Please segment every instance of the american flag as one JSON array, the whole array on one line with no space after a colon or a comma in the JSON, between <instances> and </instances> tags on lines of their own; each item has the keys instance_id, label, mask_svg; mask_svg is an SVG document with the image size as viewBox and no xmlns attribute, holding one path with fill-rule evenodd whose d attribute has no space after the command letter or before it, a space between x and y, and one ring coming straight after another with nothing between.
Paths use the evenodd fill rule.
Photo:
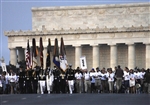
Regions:
<instances>
[{"instance_id":1,"label":"american flag","mask_svg":"<svg viewBox=\"0 0 150 105\"><path fill-rule=\"evenodd\" d=\"M30 53L29 40L28 40L27 44L26 57L26 68L29 69L31 68L31 58L30 60L31 56L30 58Z\"/></svg>"}]
</instances>

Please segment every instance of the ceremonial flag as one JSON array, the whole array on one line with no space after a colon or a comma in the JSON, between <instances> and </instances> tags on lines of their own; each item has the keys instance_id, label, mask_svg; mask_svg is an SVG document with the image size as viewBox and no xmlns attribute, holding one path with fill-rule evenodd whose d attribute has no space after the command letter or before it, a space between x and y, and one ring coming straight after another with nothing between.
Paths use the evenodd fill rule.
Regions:
<instances>
[{"instance_id":1,"label":"ceremonial flag","mask_svg":"<svg viewBox=\"0 0 150 105\"><path fill-rule=\"evenodd\" d=\"M40 37L40 59L42 69L43 67L43 52L44 48L43 47L42 37Z\"/></svg>"},{"instance_id":2,"label":"ceremonial flag","mask_svg":"<svg viewBox=\"0 0 150 105\"><path fill-rule=\"evenodd\" d=\"M60 61L60 68L64 71L66 71L68 65L66 57L66 52L63 39L61 36L61 38L60 51L60 57L59 55Z\"/></svg>"},{"instance_id":3,"label":"ceremonial flag","mask_svg":"<svg viewBox=\"0 0 150 105\"><path fill-rule=\"evenodd\" d=\"M59 55L59 53L58 42L57 38L55 38L55 42L53 56L53 63L59 68L60 68Z\"/></svg>"},{"instance_id":4,"label":"ceremonial flag","mask_svg":"<svg viewBox=\"0 0 150 105\"><path fill-rule=\"evenodd\" d=\"M38 51L36 45L36 41L34 37L32 40L32 66L33 68L37 66L37 59Z\"/></svg>"},{"instance_id":5,"label":"ceremonial flag","mask_svg":"<svg viewBox=\"0 0 150 105\"><path fill-rule=\"evenodd\" d=\"M47 52L46 64L46 68L50 67L51 65L50 53L51 51L51 41L49 37L48 41Z\"/></svg>"},{"instance_id":6,"label":"ceremonial flag","mask_svg":"<svg viewBox=\"0 0 150 105\"><path fill-rule=\"evenodd\" d=\"M26 58L26 68L29 69L31 68L31 59L30 52L29 39L27 43Z\"/></svg>"}]
</instances>

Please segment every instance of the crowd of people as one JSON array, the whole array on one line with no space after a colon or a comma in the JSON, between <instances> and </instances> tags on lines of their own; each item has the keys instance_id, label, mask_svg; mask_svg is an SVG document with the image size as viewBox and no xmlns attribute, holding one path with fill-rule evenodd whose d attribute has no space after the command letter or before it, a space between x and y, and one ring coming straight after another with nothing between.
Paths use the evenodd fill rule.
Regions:
<instances>
[{"instance_id":1,"label":"crowd of people","mask_svg":"<svg viewBox=\"0 0 150 105\"><path fill-rule=\"evenodd\" d=\"M22 66L19 67L19 71L16 73L10 68L9 72L2 72L0 76L0 90L1 94L38 94L36 93L43 94L54 94L67 93L71 94L78 93L126 93L126 94L130 93L134 94L135 93L139 94L144 93L150 93L150 69L145 70L143 67L143 69L139 69L137 68L133 70L126 67L123 69L119 66L115 67L113 71L112 68L106 68L108 69L102 68L101 70L97 67L98 68L93 68L90 70L83 70L78 67L76 69L72 69L72 65L69 65L66 71L63 71L59 68L55 66L54 67L53 69L49 68L45 69L45 70L39 67L38 66L32 69L26 70L24 70Z\"/></svg>"}]
</instances>

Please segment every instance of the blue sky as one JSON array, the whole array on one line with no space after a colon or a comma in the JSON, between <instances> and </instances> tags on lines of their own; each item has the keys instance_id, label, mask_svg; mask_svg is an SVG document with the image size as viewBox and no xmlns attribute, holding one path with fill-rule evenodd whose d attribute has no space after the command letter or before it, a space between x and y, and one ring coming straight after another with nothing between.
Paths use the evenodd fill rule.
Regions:
<instances>
[{"instance_id":1,"label":"blue sky","mask_svg":"<svg viewBox=\"0 0 150 105\"><path fill-rule=\"evenodd\" d=\"M32 15L31 8L34 7L46 7L63 6L67 6L92 5L109 4L121 4L126 3L143 2L149 2L149 0L81 0L83 1L79 0L0 0L0 58L3 56L5 59L6 64L9 64L10 56L8 46L8 41L6 36L3 35L4 31L9 31L14 30L18 31L19 30L32 30Z\"/></svg>"}]
</instances>

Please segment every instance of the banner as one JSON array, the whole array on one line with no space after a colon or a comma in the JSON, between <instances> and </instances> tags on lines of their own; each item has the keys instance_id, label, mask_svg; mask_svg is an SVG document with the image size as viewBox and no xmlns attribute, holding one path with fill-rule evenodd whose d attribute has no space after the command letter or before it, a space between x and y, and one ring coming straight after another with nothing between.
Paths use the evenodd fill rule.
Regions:
<instances>
[{"instance_id":1,"label":"banner","mask_svg":"<svg viewBox=\"0 0 150 105\"><path fill-rule=\"evenodd\" d=\"M51 67L51 59L50 54L52 50L51 49L51 41L49 37L48 41L47 52L46 64L46 68Z\"/></svg>"},{"instance_id":2,"label":"banner","mask_svg":"<svg viewBox=\"0 0 150 105\"><path fill-rule=\"evenodd\" d=\"M6 65L5 63L1 63L2 70L7 72Z\"/></svg>"},{"instance_id":3,"label":"banner","mask_svg":"<svg viewBox=\"0 0 150 105\"><path fill-rule=\"evenodd\" d=\"M60 68L59 53L58 42L57 38L55 38L55 41L53 55L53 62L55 65L56 66L59 68Z\"/></svg>"},{"instance_id":4,"label":"banner","mask_svg":"<svg viewBox=\"0 0 150 105\"><path fill-rule=\"evenodd\" d=\"M32 40L32 68L36 67L37 65L37 59L38 51L36 45L36 41L34 37Z\"/></svg>"},{"instance_id":5,"label":"banner","mask_svg":"<svg viewBox=\"0 0 150 105\"><path fill-rule=\"evenodd\" d=\"M66 52L63 39L61 36L61 38L60 51L59 60L60 58L60 68L65 72L67 68L68 65L66 57Z\"/></svg>"},{"instance_id":6,"label":"banner","mask_svg":"<svg viewBox=\"0 0 150 105\"><path fill-rule=\"evenodd\" d=\"M80 56L80 62L81 68L84 69L82 70L87 69L86 56L82 56L81 58Z\"/></svg>"},{"instance_id":7,"label":"banner","mask_svg":"<svg viewBox=\"0 0 150 105\"><path fill-rule=\"evenodd\" d=\"M42 37L40 37L40 46L39 44L40 48L40 58L41 66L43 69L43 49L44 51L43 44Z\"/></svg>"}]
</instances>

